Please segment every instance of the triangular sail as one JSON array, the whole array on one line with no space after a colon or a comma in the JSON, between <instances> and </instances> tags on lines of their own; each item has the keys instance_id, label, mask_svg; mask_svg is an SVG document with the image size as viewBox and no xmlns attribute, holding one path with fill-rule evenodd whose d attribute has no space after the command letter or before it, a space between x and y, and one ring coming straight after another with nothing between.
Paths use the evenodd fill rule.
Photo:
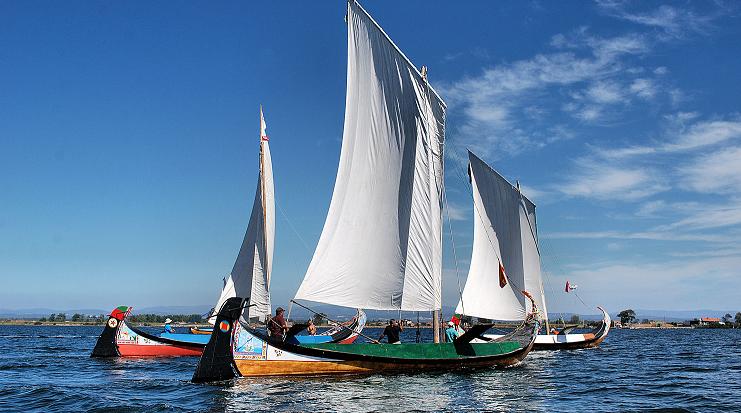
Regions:
<instances>
[{"instance_id":1,"label":"triangular sail","mask_svg":"<svg viewBox=\"0 0 741 413\"><path fill-rule=\"evenodd\" d=\"M236 296L250 298L250 307L243 312L243 320L254 319L264 321L266 316L271 313L271 309L269 289L272 264L275 227L274 194L272 167L268 139L265 133L265 124L261 108L260 112L261 140L260 170L257 188L249 223L238 255L232 270L226 281L219 299L215 308L217 312L221 306L228 298Z\"/></svg>"},{"instance_id":2,"label":"triangular sail","mask_svg":"<svg viewBox=\"0 0 741 413\"><path fill-rule=\"evenodd\" d=\"M521 294L514 289L513 283L519 282L519 269L516 264L520 257L513 241L519 237L518 233L513 233L505 228L515 227L519 219L516 211L508 211L500 205L513 202L506 183L501 180L482 162L469 153L470 162L469 172L472 189L474 209L473 213L474 229L471 261L468 275L461 299L456 309L456 313L483 318L512 321L525 319L525 311L520 298ZM504 268L504 272L511 279L502 287L500 283L500 265Z\"/></svg>"},{"instance_id":3,"label":"triangular sail","mask_svg":"<svg viewBox=\"0 0 741 413\"><path fill-rule=\"evenodd\" d=\"M398 309L410 311L427 311L441 308L442 242L441 208L445 104L428 84L424 76L416 69L365 11L355 1L348 3L348 64L345 121L338 174L326 222L314 255L295 298L349 307L376 309Z\"/></svg>"},{"instance_id":4,"label":"triangular sail","mask_svg":"<svg viewBox=\"0 0 741 413\"><path fill-rule=\"evenodd\" d=\"M528 313L532 310L530 301L525 299L518 291L524 289L533 295L541 315L547 314L541 276L540 255L538 250L535 211L535 205L514 186L475 155L469 152L469 165L474 196L474 245L470 272L459 308L469 315L505 320L524 319L524 308ZM498 274L500 261L510 282L503 289L498 286ZM483 297L488 296L492 297L489 303L483 302ZM516 306L512 301L512 293L518 302ZM516 313L518 317L511 317Z\"/></svg>"}]
</instances>

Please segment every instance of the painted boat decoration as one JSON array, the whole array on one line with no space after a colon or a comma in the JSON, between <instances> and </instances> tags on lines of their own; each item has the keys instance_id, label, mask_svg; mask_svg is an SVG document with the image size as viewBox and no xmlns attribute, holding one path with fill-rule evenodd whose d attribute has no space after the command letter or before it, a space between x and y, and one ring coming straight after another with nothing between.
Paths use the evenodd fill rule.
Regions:
<instances>
[{"instance_id":1,"label":"painted boat decoration","mask_svg":"<svg viewBox=\"0 0 741 413\"><path fill-rule=\"evenodd\" d=\"M158 335L148 333L127 324L125 319L130 314L132 307L122 306L114 309L109 316L104 330L99 337L90 357L152 357L197 356L201 355L210 336L204 335L163 333Z\"/></svg>"},{"instance_id":2,"label":"painted boat decoration","mask_svg":"<svg viewBox=\"0 0 741 413\"><path fill-rule=\"evenodd\" d=\"M610 329L611 319L607 312L598 306L604 317L599 326L588 333L576 334L565 331L550 330L547 319L547 309L542 279L536 221L535 206L520 190L519 183L513 185L473 153L469 151L469 177L473 196L474 216L474 240L470 267L467 281L456 310L460 314L491 319L515 321L523 319L533 304L537 305L544 320L546 334L540 334L536 337L534 350L574 349L596 347L605 339ZM521 289L535 292L532 304L518 297L515 291ZM482 340L499 339L501 335L486 334Z\"/></svg>"},{"instance_id":3,"label":"painted boat decoration","mask_svg":"<svg viewBox=\"0 0 741 413\"><path fill-rule=\"evenodd\" d=\"M382 372L410 372L477 368L510 367L519 364L532 348L538 326L537 318L533 317L512 333L499 339L484 343L471 343L480 332L462 336L453 343L421 343L379 344L369 343L346 345L331 343L309 344L296 344L288 341L275 341L258 331L250 328L238 320L244 303L237 297L227 299L218 315L216 328L200 360L192 380L196 383L227 380L237 377L264 376L295 376L345 374L364 374Z\"/></svg>"},{"instance_id":4,"label":"painted boat decoration","mask_svg":"<svg viewBox=\"0 0 741 413\"><path fill-rule=\"evenodd\" d=\"M326 221L313 257L294 299L353 308L401 311L433 311L433 320L438 320L441 309L442 262L443 145L445 129L445 103L427 82L426 69L418 70L357 2L350 0L347 5L348 43L348 66L345 120L338 173ZM435 328L435 343L372 344L366 343L346 346L330 343L306 344L294 343L290 335L286 340L273 339L249 327L241 315L245 306L238 297L230 297L220 306L214 331L193 377L194 382L224 380L239 376L270 376L367 373L386 371L415 371L475 367L505 367L518 364L532 348L538 324L533 314L510 335L484 343L471 343L489 328L490 324L476 326L452 343L439 343L439 328Z\"/></svg>"}]
</instances>

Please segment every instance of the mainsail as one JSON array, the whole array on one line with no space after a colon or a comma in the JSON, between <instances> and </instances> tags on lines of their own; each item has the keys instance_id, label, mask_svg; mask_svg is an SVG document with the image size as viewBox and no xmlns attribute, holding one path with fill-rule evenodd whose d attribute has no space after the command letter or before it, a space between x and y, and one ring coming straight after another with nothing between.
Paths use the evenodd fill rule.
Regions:
<instances>
[{"instance_id":1,"label":"mainsail","mask_svg":"<svg viewBox=\"0 0 741 413\"><path fill-rule=\"evenodd\" d=\"M346 107L342 146L336 183L325 224L314 255L295 298L349 307L390 310L427 311L441 309L442 239L442 223L441 214L445 104L428 83L426 79L395 45L375 21L354 1L348 2L348 62Z\"/></svg>"},{"instance_id":2,"label":"mainsail","mask_svg":"<svg viewBox=\"0 0 741 413\"><path fill-rule=\"evenodd\" d=\"M463 314L500 320L522 320L533 307L519 291L523 289L532 293L541 314L547 314L542 284L535 220L535 205L530 201L515 187L475 155L469 151L469 170L474 201L474 240L471 263L467 281L456 311ZM501 288L498 278L501 264L510 282Z\"/></svg>"},{"instance_id":3,"label":"mainsail","mask_svg":"<svg viewBox=\"0 0 741 413\"><path fill-rule=\"evenodd\" d=\"M260 111L260 169L257 188L249 223L235 263L231 272L225 281L223 290L215 307L217 312L228 298L236 296L250 298L250 307L244 311L242 318L246 320L253 319L264 320L271 312L269 288L272 266L275 226L274 188L271 158L263 114L261 106Z\"/></svg>"}]
</instances>

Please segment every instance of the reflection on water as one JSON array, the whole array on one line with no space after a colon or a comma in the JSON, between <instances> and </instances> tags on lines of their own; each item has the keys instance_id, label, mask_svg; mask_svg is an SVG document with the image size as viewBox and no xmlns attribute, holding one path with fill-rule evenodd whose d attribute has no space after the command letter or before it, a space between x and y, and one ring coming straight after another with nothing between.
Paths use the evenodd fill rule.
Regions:
<instances>
[{"instance_id":1,"label":"reflection on water","mask_svg":"<svg viewBox=\"0 0 741 413\"><path fill-rule=\"evenodd\" d=\"M0 327L0 411L129 411L134 412L173 411L249 412L262 411L552 411L556 410L631 411L670 409L677 411L741 411L741 330L614 330L600 349L531 353L521 365L513 368L436 373L300 378L245 378L217 385L197 385L189 382L198 359L192 357L161 359L90 359L89 355L101 328L89 327ZM414 341L415 330L407 330L401 338L408 342ZM371 336L380 334L380 330L368 329Z\"/></svg>"}]
</instances>

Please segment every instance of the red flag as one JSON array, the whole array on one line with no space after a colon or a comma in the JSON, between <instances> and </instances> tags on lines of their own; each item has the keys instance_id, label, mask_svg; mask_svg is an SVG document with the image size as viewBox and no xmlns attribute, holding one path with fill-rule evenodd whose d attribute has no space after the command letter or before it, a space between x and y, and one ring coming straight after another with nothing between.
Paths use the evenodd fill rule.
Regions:
<instances>
[{"instance_id":1,"label":"red flag","mask_svg":"<svg viewBox=\"0 0 741 413\"><path fill-rule=\"evenodd\" d=\"M578 286L576 285L571 285L569 281L567 280L565 288L565 292L568 293L572 291L577 289Z\"/></svg>"},{"instance_id":2,"label":"red flag","mask_svg":"<svg viewBox=\"0 0 741 413\"><path fill-rule=\"evenodd\" d=\"M500 260L499 265L499 284L500 288L504 288L507 284L507 279L504 267Z\"/></svg>"}]
</instances>

